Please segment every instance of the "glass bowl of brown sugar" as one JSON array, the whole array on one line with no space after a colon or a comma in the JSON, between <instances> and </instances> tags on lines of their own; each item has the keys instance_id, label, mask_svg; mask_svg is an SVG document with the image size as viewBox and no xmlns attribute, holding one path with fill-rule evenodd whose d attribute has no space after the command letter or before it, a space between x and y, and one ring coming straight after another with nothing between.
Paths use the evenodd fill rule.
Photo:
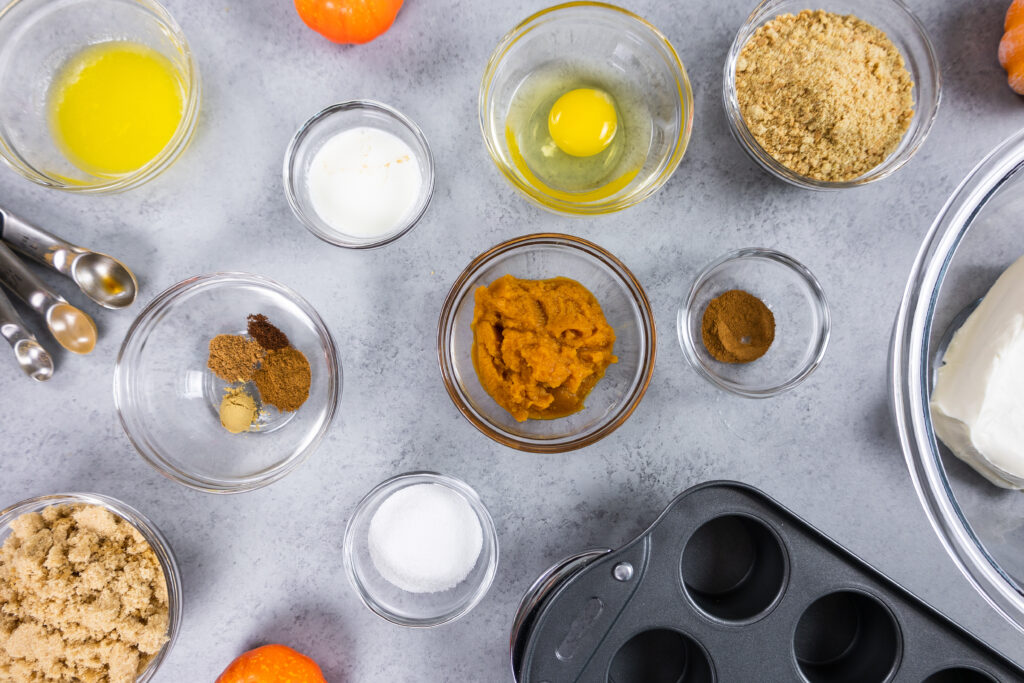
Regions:
<instances>
[{"instance_id":1,"label":"glass bowl of brown sugar","mask_svg":"<svg viewBox=\"0 0 1024 683\"><path fill-rule=\"evenodd\" d=\"M923 25L901 0L764 0L758 4L737 33L724 65L723 100L731 133L747 154L769 174L799 187L821 190L855 187L887 177L907 163L925 141L937 114L941 97L941 82L939 62Z\"/></svg>"},{"instance_id":2,"label":"glass bowl of brown sugar","mask_svg":"<svg viewBox=\"0 0 1024 683\"><path fill-rule=\"evenodd\" d=\"M165 476L186 486L213 493L238 493L268 485L294 470L319 444L333 419L342 388L342 371L331 334L312 306L293 290L261 276L242 273L221 273L192 277L167 289L146 306L129 330L120 351L114 373L114 399L124 431L141 456Z\"/></svg>"},{"instance_id":3,"label":"glass bowl of brown sugar","mask_svg":"<svg viewBox=\"0 0 1024 683\"><path fill-rule=\"evenodd\" d=\"M727 391L750 398L767 398L791 389L807 378L822 361L830 335L830 312L823 290L814 275L798 261L778 251L760 248L747 248L727 254L711 263L698 275L678 312L677 329L680 344L688 362L701 376Z\"/></svg>"}]
</instances>

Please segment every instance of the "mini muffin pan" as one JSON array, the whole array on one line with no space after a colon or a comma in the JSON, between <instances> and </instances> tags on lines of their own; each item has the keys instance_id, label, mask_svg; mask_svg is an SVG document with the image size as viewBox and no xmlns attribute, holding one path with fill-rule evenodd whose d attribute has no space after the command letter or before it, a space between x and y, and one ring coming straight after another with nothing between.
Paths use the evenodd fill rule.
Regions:
<instances>
[{"instance_id":1,"label":"mini muffin pan","mask_svg":"<svg viewBox=\"0 0 1024 683\"><path fill-rule=\"evenodd\" d=\"M511 644L512 669L517 683L700 683L743 681L806 681L810 683L983 683L1024 680L1024 671L757 490L736 482L711 482L691 488L677 497L648 530L619 550L598 549L581 552L557 564L538 579L524 597L514 622Z\"/></svg>"}]
</instances>

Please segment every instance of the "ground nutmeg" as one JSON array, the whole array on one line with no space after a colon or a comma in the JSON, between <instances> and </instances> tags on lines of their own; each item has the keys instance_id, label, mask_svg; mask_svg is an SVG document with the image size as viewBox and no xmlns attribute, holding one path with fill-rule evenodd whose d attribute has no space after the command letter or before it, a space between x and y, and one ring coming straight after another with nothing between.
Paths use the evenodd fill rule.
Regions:
<instances>
[{"instance_id":1,"label":"ground nutmeg","mask_svg":"<svg viewBox=\"0 0 1024 683\"><path fill-rule=\"evenodd\" d=\"M746 291L734 289L730 290L711 300L705 310L702 319L702 340L709 354L718 361L728 363L749 363L763 356L774 341L775 325L774 315L764 302Z\"/></svg>"},{"instance_id":2,"label":"ground nutmeg","mask_svg":"<svg viewBox=\"0 0 1024 683\"><path fill-rule=\"evenodd\" d=\"M265 353L259 344L240 335L221 334L216 336L209 341L209 352L207 364L210 370L222 379L228 382L246 382L252 380L256 368Z\"/></svg>"}]
</instances>

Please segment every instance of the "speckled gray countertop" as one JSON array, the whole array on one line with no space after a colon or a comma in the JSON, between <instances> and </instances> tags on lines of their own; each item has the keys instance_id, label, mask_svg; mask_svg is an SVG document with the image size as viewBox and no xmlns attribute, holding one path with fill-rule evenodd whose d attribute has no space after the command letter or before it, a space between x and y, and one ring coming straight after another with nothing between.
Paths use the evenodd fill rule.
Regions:
<instances>
[{"instance_id":1,"label":"speckled gray countertop","mask_svg":"<svg viewBox=\"0 0 1024 683\"><path fill-rule=\"evenodd\" d=\"M987 606L949 560L917 503L890 418L886 385L888 336L905 280L922 237L948 195L981 157L1024 122L1024 101L1010 93L995 57L1007 0L912 0L939 53L944 77L944 100L931 137L910 164L888 180L844 193L814 193L785 186L756 169L728 134L721 99L721 68L733 36L754 0L684 1L631 0L625 5L656 24L676 46L694 84L696 111L693 139L677 173L655 197L623 213L592 219L557 218L531 206L504 181L487 156L477 124L477 87L485 62L505 30L547 3L470 0L408 0L389 34L363 47L336 47L302 26L289 0L166 0L197 54L203 81L202 109L195 141L171 170L148 185L120 196L82 197L39 188L5 169L0 174L0 202L79 243L122 257L140 275L141 302L127 312L99 311L63 281L51 279L70 300L94 314L102 335L92 357L58 356L57 376L46 385L33 385L6 356L0 364L0 506L43 493L82 489L112 495L140 508L166 533L179 559L185 587L185 620L179 640L157 679L163 681L211 681L240 651L264 642L286 642L316 658L331 681L508 681L507 641L516 603L535 577L557 559L587 546L618 546L646 527L675 494L700 481L735 478L759 487L970 630L1024 664L1024 639ZM244 270L267 275L299 291L317 308L336 338L346 377L339 415L317 452L293 474L266 489L227 498L195 492L161 477L136 454L117 421L111 393L112 368L122 338L141 305L181 278L218 270ZM566 231L597 242L621 258L647 287L660 333L656 372L645 399L627 424L595 446L564 455L530 456L494 444L463 419L445 394L435 359L437 313L450 284L472 257L501 240L534 231ZM412 469L432 469L461 477L477 489L492 512L501 541L501 562L492 590L475 610L457 623L426 631L395 627L365 610L342 574L341 543L344 525L358 498L383 478ZM737 398L712 387L687 366L675 337L676 309L699 268L724 252L746 246L775 247L803 261L821 280L833 309L833 338L823 365L797 390L763 402ZM357 253L332 247L311 236L290 214L281 186L282 153L298 124L327 104L361 96L388 102L420 123L436 155L437 186L425 219L411 233L384 249Z\"/></svg>"}]
</instances>

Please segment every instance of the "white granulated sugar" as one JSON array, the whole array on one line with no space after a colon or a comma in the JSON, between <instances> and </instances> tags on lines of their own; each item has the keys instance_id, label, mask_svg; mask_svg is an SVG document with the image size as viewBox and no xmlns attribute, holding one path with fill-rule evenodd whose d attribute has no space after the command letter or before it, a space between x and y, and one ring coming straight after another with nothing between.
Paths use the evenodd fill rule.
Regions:
<instances>
[{"instance_id":1,"label":"white granulated sugar","mask_svg":"<svg viewBox=\"0 0 1024 683\"><path fill-rule=\"evenodd\" d=\"M455 587L469 575L476 563L483 545L482 529L476 514L464 498L454 491L440 484L424 483L402 488L384 500L371 519L368 535L370 556L378 572L394 586L411 593L428 593L445 591Z\"/></svg>"}]
</instances>

